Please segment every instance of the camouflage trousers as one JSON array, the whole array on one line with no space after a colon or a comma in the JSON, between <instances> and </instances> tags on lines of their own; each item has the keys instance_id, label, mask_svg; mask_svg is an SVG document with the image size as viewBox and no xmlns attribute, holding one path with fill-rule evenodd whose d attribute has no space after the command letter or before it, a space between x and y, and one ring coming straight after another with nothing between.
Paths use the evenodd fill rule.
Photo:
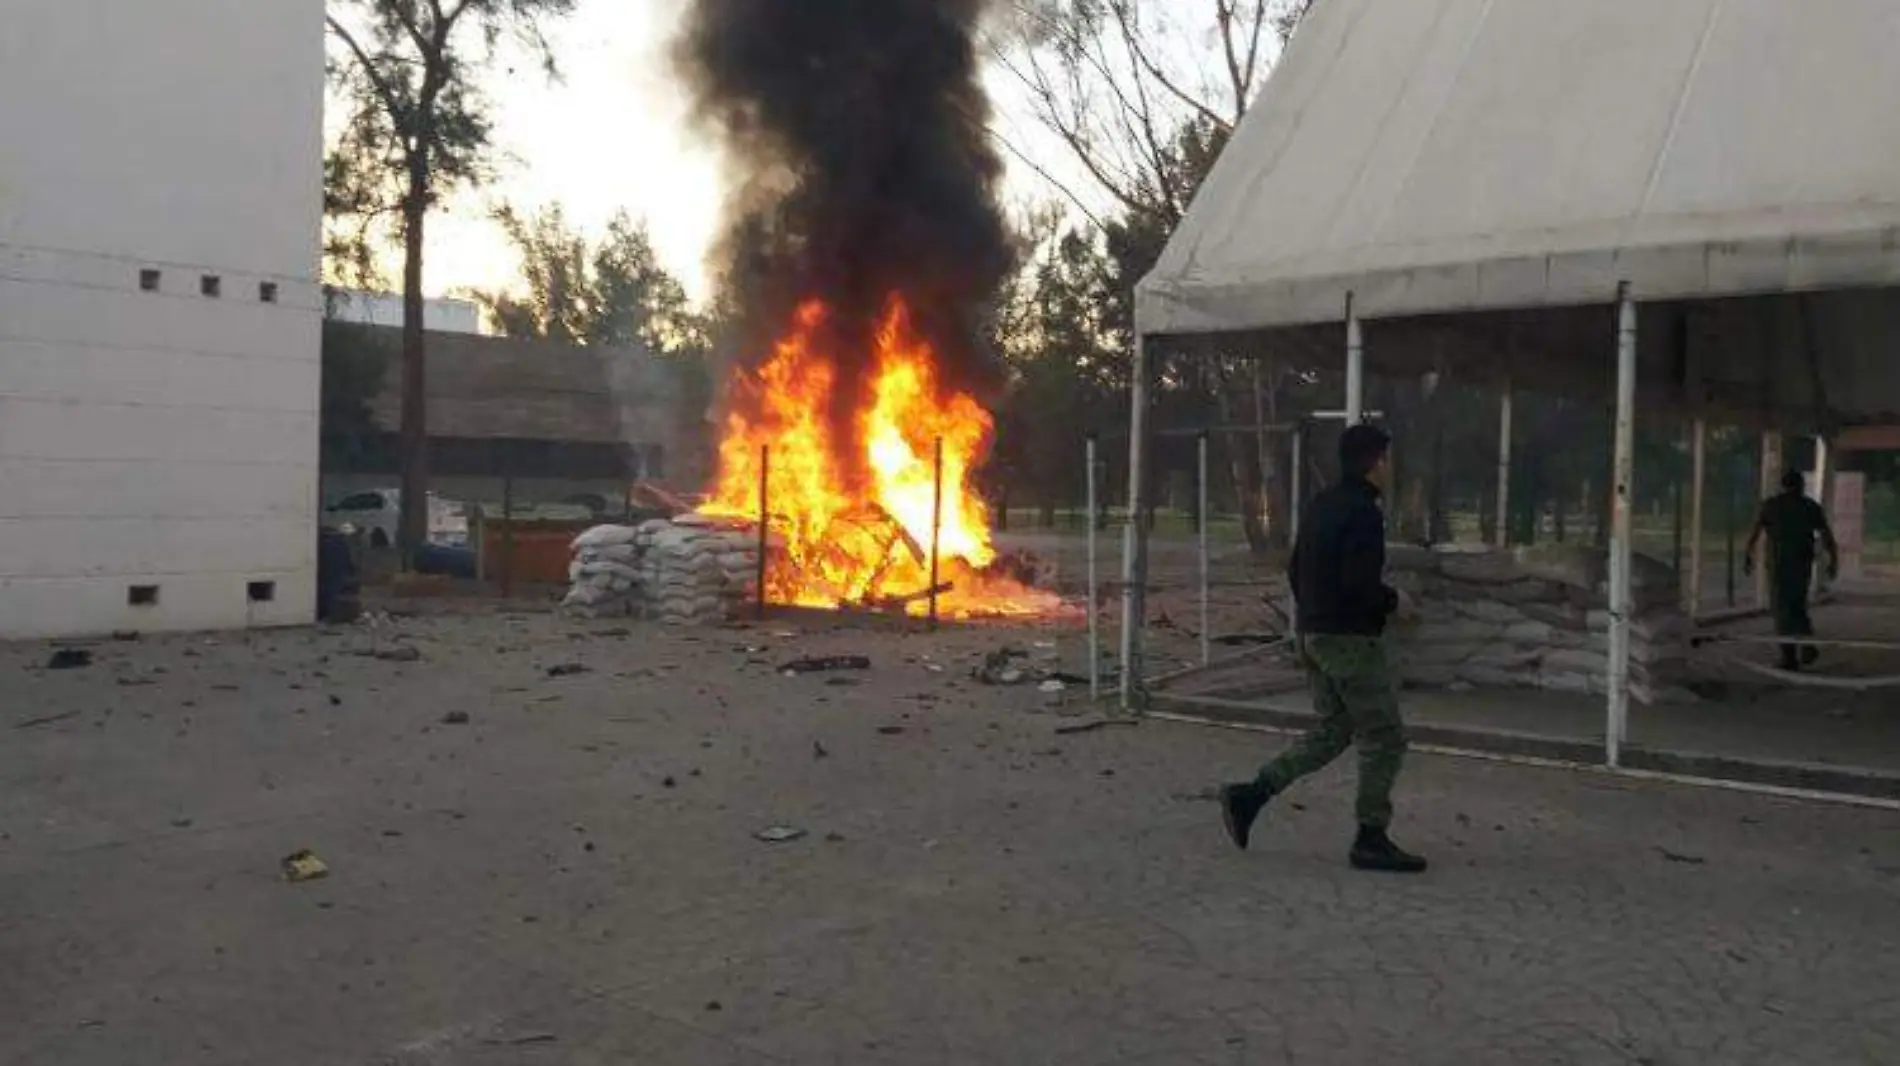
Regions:
<instances>
[{"instance_id":1,"label":"camouflage trousers","mask_svg":"<svg viewBox=\"0 0 1900 1066\"><path fill-rule=\"evenodd\" d=\"M1302 638L1302 653L1320 723L1259 772L1256 780L1277 792L1330 764L1350 747L1358 746L1359 762L1356 812L1360 825L1385 828L1392 819L1391 794L1407 751L1407 737L1398 707L1396 681L1381 638L1315 634Z\"/></svg>"}]
</instances>

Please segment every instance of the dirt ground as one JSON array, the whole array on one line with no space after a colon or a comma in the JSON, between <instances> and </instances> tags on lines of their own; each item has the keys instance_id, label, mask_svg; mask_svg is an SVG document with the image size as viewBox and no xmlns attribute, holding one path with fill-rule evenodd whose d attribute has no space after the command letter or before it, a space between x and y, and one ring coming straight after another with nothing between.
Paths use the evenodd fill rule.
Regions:
<instances>
[{"instance_id":1,"label":"dirt ground","mask_svg":"<svg viewBox=\"0 0 1900 1066\"><path fill-rule=\"evenodd\" d=\"M1154 722L1089 730L1074 695L978 684L969 669L1006 639L1074 666L1074 630L901 632L806 619L715 632L565 621L540 608L461 605L345 629L100 642L83 668L48 671L49 645L0 646L0 1063L28 1064L813 1063L1872 1063L1900 1061L1900 814L1465 760L1415 757L1402 787L1399 838L1436 861L1423 878L1388 880L1347 870L1351 768L1331 770L1273 806L1247 855L1224 842L1207 786L1249 772L1280 738ZM871 670L786 677L777 668L794 657L868 654ZM325 879L289 884L278 864L300 848L329 865Z\"/></svg>"}]
</instances>

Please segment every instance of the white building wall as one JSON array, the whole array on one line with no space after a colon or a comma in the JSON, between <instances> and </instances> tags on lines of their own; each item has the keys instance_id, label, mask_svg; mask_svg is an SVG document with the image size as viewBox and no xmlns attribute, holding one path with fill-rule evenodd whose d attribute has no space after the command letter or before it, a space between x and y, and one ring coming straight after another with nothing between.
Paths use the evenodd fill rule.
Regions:
<instances>
[{"instance_id":1,"label":"white building wall","mask_svg":"<svg viewBox=\"0 0 1900 1066\"><path fill-rule=\"evenodd\" d=\"M8 0L0 53L0 168L0 637L300 624L313 615L322 296L317 281L321 203L323 0ZM133 606L133 586L158 586L157 605ZM252 602L251 584L274 582L272 600Z\"/></svg>"},{"instance_id":2,"label":"white building wall","mask_svg":"<svg viewBox=\"0 0 1900 1066\"><path fill-rule=\"evenodd\" d=\"M404 323L403 298L399 295L340 289L330 291L328 313L333 320L400 329ZM429 331L483 335L481 308L476 304L466 300L450 298L431 298L424 301L424 328Z\"/></svg>"}]
</instances>

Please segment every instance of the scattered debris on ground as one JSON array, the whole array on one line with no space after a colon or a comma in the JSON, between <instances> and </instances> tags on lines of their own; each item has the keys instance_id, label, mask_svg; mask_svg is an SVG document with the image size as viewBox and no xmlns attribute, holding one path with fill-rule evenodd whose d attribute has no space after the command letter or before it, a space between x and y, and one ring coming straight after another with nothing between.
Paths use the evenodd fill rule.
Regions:
<instances>
[{"instance_id":1,"label":"scattered debris on ground","mask_svg":"<svg viewBox=\"0 0 1900 1066\"><path fill-rule=\"evenodd\" d=\"M806 830L798 827L787 825L772 825L759 830L754 834L755 838L763 842L775 844L792 842L803 838L808 835Z\"/></svg>"},{"instance_id":2,"label":"scattered debris on ground","mask_svg":"<svg viewBox=\"0 0 1900 1066\"><path fill-rule=\"evenodd\" d=\"M872 669L870 657L859 655L840 655L835 656L802 658L790 661L779 667L779 673L789 676L826 672L853 670L860 671Z\"/></svg>"},{"instance_id":3,"label":"scattered debris on ground","mask_svg":"<svg viewBox=\"0 0 1900 1066\"><path fill-rule=\"evenodd\" d=\"M367 657L382 661L401 663L411 663L420 661L422 657L420 650L412 645L397 645L386 647L364 650L354 653L361 657Z\"/></svg>"},{"instance_id":4,"label":"scattered debris on ground","mask_svg":"<svg viewBox=\"0 0 1900 1066\"><path fill-rule=\"evenodd\" d=\"M448 725L465 725L470 723L471 719L467 711L456 710L448 712L442 717L441 722Z\"/></svg>"},{"instance_id":5,"label":"scattered debris on ground","mask_svg":"<svg viewBox=\"0 0 1900 1066\"><path fill-rule=\"evenodd\" d=\"M584 664L576 662L572 662L554 665L546 669L547 677L555 678L580 675L590 672L591 668Z\"/></svg>"},{"instance_id":6,"label":"scattered debris on ground","mask_svg":"<svg viewBox=\"0 0 1900 1066\"><path fill-rule=\"evenodd\" d=\"M1058 735L1077 735L1101 730L1109 727L1120 726L1132 727L1139 724L1139 720L1132 718L1111 718L1101 717L1057 727L1054 732Z\"/></svg>"},{"instance_id":7,"label":"scattered debris on ground","mask_svg":"<svg viewBox=\"0 0 1900 1066\"><path fill-rule=\"evenodd\" d=\"M1698 856L1675 852L1667 848L1658 846L1657 850L1665 860L1670 862L1691 865L1702 865L1706 863L1706 858Z\"/></svg>"},{"instance_id":8,"label":"scattered debris on ground","mask_svg":"<svg viewBox=\"0 0 1900 1066\"><path fill-rule=\"evenodd\" d=\"M285 880L292 883L301 883L328 877L328 866L309 849L301 849L285 857L280 863Z\"/></svg>"},{"instance_id":9,"label":"scattered debris on ground","mask_svg":"<svg viewBox=\"0 0 1900 1066\"><path fill-rule=\"evenodd\" d=\"M552 1043L558 1040L557 1034L550 1032L534 1032L511 1037L489 1039L482 1042L486 1045L499 1047L512 1046L526 1046L535 1044Z\"/></svg>"},{"instance_id":10,"label":"scattered debris on ground","mask_svg":"<svg viewBox=\"0 0 1900 1066\"><path fill-rule=\"evenodd\" d=\"M983 684L1009 686L1020 684L1029 679L1029 672L1024 665L1019 665L1019 661L1028 660L1029 652L1013 646L1004 646L985 655L973 672L974 678Z\"/></svg>"},{"instance_id":11,"label":"scattered debris on ground","mask_svg":"<svg viewBox=\"0 0 1900 1066\"><path fill-rule=\"evenodd\" d=\"M28 729L52 724L78 716L81 712L74 710L25 720L15 724L14 729Z\"/></svg>"},{"instance_id":12,"label":"scattered debris on ground","mask_svg":"<svg viewBox=\"0 0 1900 1066\"><path fill-rule=\"evenodd\" d=\"M49 670L69 670L90 667L93 663L93 656L90 650L79 648L61 648L54 651L44 667Z\"/></svg>"}]
</instances>

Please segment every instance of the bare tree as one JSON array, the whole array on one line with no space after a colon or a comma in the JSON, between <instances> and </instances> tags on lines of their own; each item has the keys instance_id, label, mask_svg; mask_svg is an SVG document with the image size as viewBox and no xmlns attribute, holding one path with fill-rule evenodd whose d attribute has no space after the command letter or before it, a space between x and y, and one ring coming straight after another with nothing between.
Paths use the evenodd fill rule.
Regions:
<instances>
[{"instance_id":1,"label":"bare tree","mask_svg":"<svg viewBox=\"0 0 1900 1066\"><path fill-rule=\"evenodd\" d=\"M454 190L485 181L493 126L479 81L499 60L503 40L511 40L532 55L550 78L558 73L544 30L549 21L572 13L576 0L331 0L327 27L341 48L329 74L350 108L326 163L326 205L334 217L355 223L331 241L331 252L365 270L374 236L392 226L404 250L401 443L402 510L398 541L405 565L426 535L427 439L425 348L422 293L426 223L430 212Z\"/></svg>"},{"instance_id":2,"label":"bare tree","mask_svg":"<svg viewBox=\"0 0 1900 1066\"><path fill-rule=\"evenodd\" d=\"M1273 62L1316 0L1171 0L1166 6L1130 0L1008 0L1008 17L990 45L994 57L1025 95L1040 126L1067 148L1078 177L1072 182L1034 160L1034 152L1005 140L1006 147L1049 180L1106 233L1111 257L1119 262L1119 287L1129 290L1152 265L1221 151L1261 91ZM1278 437L1262 429L1251 448L1224 439L1249 543L1258 552L1284 543L1289 531L1277 517L1288 512ZM1252 418L1261 426L1277 418L1285 374L1269 353L1234 351L1210 355L1209 387L1223 423ZM1132 301L1126 326L1132 336Z\"/></svg>"}]
</instances>

